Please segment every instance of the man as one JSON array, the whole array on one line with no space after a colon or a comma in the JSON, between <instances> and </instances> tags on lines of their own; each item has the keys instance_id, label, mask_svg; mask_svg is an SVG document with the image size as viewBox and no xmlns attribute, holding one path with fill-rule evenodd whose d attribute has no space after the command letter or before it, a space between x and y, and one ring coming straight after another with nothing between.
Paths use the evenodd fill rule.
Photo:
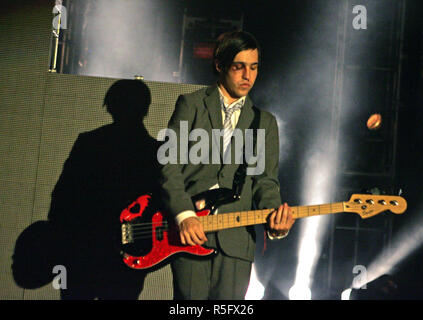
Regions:
<instances>
[{"instance_id":1,"label":"man","mask_svg":"<svg viewBox=\"0 0 423 320\"><path fill-rule=\"evenodd\" d=\"M195 164L189 163L167 164L162 168L163 180L164 204L169 213L174 216L179 227L181 243L185 245L202 245L217 248L217 255L204 259L188 256L177 257L171 264L174 278L174 299L244 299L248 286L255 248L255 236L253 227L245 227L223 230L206 236L195 214L195 209L190 197L207 190L217 188L233 188L234 176L240 164L214 162ZM187 124L190 131L200 128L206 131L212 141L212 129L233 130L235 127L244 131L249 128L255 117L252 100L247 95L252 88L257 77L260 57L260 48L253 36L248 33L238 31L223 34L219 37L214 54L213 66L218 78L217 84L190 94L179 97L168 127L179 135L182 123ZM278 176L279 145L276 119L268 112L260 111L259 128L265 129L265 171L257 175L247 175L244 182L240 200L219 207L218 214L252 209L277 208L268 218L267 229L270 238L281 238L287 235L294 222L290 209L287 204L281 205ZM230 139L223 135L223 154L226 149L225 143L231 145ZM212 143L208 154L212 154Z\"/></svg>"}]
</instances>

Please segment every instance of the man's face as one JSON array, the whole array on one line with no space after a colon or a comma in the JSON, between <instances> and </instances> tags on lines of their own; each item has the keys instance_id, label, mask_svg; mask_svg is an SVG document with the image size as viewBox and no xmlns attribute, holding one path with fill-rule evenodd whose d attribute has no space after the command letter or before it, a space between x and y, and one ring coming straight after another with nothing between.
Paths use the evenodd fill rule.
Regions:
<instances>
[{"instance_id":1,"label":"man's face","mask_svg":"<svg viewBox=\"0 0 423 320\"><path fill-rule=\"evenodd\" d=\"M217 71L221 72L220 77L221 89L223 89L225 96L231 100L231 102L236 100L241 97L246 96L253 86L257 77L258 71L258 49L251 49L239 52L235 57L226 74L219 70Z\"/></svg>"}]
</instances>

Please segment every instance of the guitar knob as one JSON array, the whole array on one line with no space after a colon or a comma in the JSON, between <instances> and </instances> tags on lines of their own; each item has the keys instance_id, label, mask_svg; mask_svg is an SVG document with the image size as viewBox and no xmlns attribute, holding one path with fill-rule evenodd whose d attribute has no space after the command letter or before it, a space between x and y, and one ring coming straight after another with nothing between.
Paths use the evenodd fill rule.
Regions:
<instances>
[{"instance_id":1,"label":"guitar knob","mask_svg":"<svg viewBox=\"0 0 423 320\"><path fill-rule=\"evenodd\" d=\"M355 199L354 202L360 204L362 203L362 200L358 199Z\"/></svg>"},{"instance_id":2,"label":"guitar knob","mask_svg":"<svg viewBox=\"0 0 423 320\"><path fill-rule=\"evenodd\" d=\"M205 199L201 199L197 201L196 200L195 205L197 210L202 210L206 207L206 203Z\"/></svg>"},{"instance_id":3,"label":"guitar knob","mask_svg":"<svg viewBox=\"0 0 423 320\"><path fill-rule=\"evenodd\" d=\"M384 200L379 200L378 203L382 205L386 205L386 201Z\"/></svg>"},{"instance_id":4,"label":"guitar knob","mask_svg":"<svg viewBox=\"0 0 423 320\"><path fill-rule=\"evenodd\" d=\"M374 202L372 199L368 199L368 200L365 201L369 204L372 204L373 206Z\"/></svg>"},{"instance_id":5,"label":"guitar knob","mask_svg":"<svg viewBox=\"0 0 423 320\"><path fill-rule=\"evenodd\" d=\"M390 201L390 204L396 206L400 205L399 204L398 202L399 201L394 200Z\"/></svg>"}]
</instances>

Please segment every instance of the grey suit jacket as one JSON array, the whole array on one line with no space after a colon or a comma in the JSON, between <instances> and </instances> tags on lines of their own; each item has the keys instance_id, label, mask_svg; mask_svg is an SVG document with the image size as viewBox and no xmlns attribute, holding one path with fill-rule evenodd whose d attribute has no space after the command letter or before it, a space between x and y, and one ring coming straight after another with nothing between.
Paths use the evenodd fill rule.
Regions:
<instances>
[{"instance_id":1,"label":"grey suit jacket","mask_svg":"<svg viewBox=\"0 0 423 320\"><path fill-rule=\"evenodd\" d=\"M232 188L234 175L239 165L235 163L224 164L222 156L218 164L212 157L212 148L217 146L212 134L213 129L223 129L223 123L218 89L216 85L201 89L191 94L183 95L178 98L174 112L167 127L175 131L180 139L181 120L186 122L182 126L188 126L188 132L197 128L201 128L207 131L209 138L209 163L194 164L189 162L185 164L166 164L162 168L163 203L168 213L174 216L185 210L195 210L191 198L194 195L207 190L218 182L219 187ZM275 117L266 111L260 110L260 119L259 128L265 129L265 168L263 173L259 175L247 175L240 200L219 207L219 215L229 212L251 210L253 207L257 209L276 208L281 204L278 175L279 149L278 129ZM254 260L255 242L254 226L222 230L216 233L221 248L225 254L250 261ZM236 127L243 130L249 128L254 118L253 104L251 99L247 97ZM188 145L188 150L198 142L190 141ZM232 147L232 159L234 159L235 147ZM178 152L181 146L178 139Z\"/></svg>"}]
</instances>

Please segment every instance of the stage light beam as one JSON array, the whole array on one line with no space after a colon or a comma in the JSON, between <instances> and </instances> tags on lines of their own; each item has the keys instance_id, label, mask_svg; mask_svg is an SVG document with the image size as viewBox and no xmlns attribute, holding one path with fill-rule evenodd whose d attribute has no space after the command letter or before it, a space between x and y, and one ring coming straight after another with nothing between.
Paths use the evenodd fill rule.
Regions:
<instances>
[{"instance_id":1,"label":"stage light beam","mask_svg":"<svg viewBox=\"0 0 423 320\"><path fill-rule=\"evenodd\" d=\"M402 228L390 243L392 243L390 247L380 253L367 269L366 273L366 277L352 284L351 288L357 289L385 274L395 273L399 267L399 266L406 258L423 245L423 215L421 214L413 220L412 225L408 225ZM423 212L421 210L417 212Z\"/></svg>"},{"instance_id":2,"label":"stage light beam","mask_svg":"<svg viewBox=\"0 0 423 320\"><path fill-rule=\"evenodd\" d=\"M328 221L328 217L324 216L314 216L301 221L301 239L298 257L298 263L294 285L289 292L289 299L312 299L311 286L316 262L320 254L322 238L327 228ZM333 154L329 152L322 152L318 150L313 150L308 160L305 172L304 187L304 201L308 204L320 204L327 203L330 196L331 185L333 184L333 172L334 162Z\"/></svg>"},{"instance_id":3,"label":"stage light beam","mask_svg":"<svg viewBox=\"0 0 423 320\"><path fill-rule=\"evenodd\" d=\"M255 266L253 263L252 267L249 286L245 297L246 300L260 300L263 298L265 289L264 287L258 279L255 268Z\"/></svg>"}]
</instances>

